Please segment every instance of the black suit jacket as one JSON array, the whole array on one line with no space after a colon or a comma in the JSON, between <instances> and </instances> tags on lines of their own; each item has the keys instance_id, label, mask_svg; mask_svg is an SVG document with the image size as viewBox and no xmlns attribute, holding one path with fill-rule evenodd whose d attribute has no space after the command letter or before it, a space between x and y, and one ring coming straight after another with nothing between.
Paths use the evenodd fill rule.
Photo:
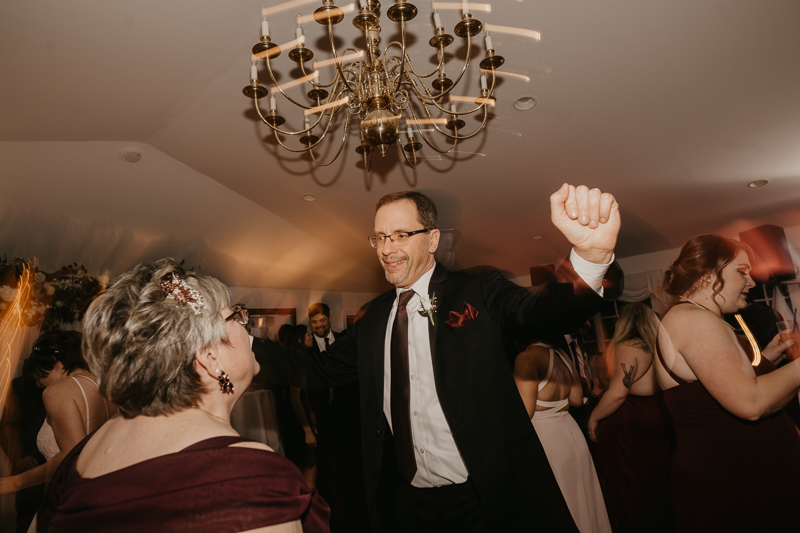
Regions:
<instances>
[{"instance_id":1,"label":"black suit jacket","mask_svg":"<svg viewBox=\"0 0 800 533\"><path fill-rule=\"evenodd\" d=\"M428 326L437 394L454 439L490 521L497 531L577 531L515 384L504 350L504 330L510 325L526 329L529 335L574 331L602 305L602 299L581 281L567 260L549 283L531 290L519 287L495 271L478 273L450 272L437 264L430 283L429 295L436 295L438 303L434 326ZM256 338L253 349L268 378L280 383L322 388L358 379L360 383L363 459L368 506L374 510L379 483L384 484L396 460L384 452L388 430L383 412L384 344L388 319L397 294L394 289L369 302L357 322L328 349L327 356L289 352L287 348ZM477 318L454 331L445 324L450 311L462 312L465 302L471 305L479 312ZM605 298L617 298L622 288L622 271L615 263L604 280Z\"/></svg>"},{"instance_id":2,"label":"black suit jacket","mask_svg":"<svg viewBox=\"0 0 800 533\"><path fill-rule=\"evenodd\" d=\"M318 354L321 353L317 343L316 338L312 332L312 336L314 336L314 339L312 345L309 349L309 352ZM341 332L332 331L335 340L337 340L345 333Z\"/></svg>"}]
</instances>

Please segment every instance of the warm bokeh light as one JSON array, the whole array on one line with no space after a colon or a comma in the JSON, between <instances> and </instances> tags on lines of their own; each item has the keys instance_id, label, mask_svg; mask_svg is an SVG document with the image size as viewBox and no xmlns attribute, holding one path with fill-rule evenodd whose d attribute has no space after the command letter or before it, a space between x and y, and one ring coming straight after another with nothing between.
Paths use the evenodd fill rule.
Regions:
<instances>
[{"instance_id":1,"label":"warm bokeh light","mask_svg":"<svg viewBox=\"0 0 800 533\"><path fill-rule=\"evenodd\" d=\"M462 11L462 2L432 2L432 6L434 10L455 10ZM475 3L469 2L469 8L470 12L478 11L487 13L491 12L491 4Z\"/></svg>"},{"instance_id":2,"label":"warm bokeh light","mask_svg":"<svg viewBox=\"0 0 800 533\"><path fill-rule=\"evenodd\" d=\"M327 13L324 12L319 14L315 13L310 14L301 16L298 20L301 24L305 24L311 22L315 22L319 20L325 20ZM353 12L355 9L355 5L356 4L352 3L345 6L341 6L340 8L345 14Z\"/></svg>"},{"instance_id":3,"label":"warm bokeh light","mask_svg":"<svg viewBox=\"0 0 800 533\"><path fill-rule=\"evenodd\" d=\"M300 85L307 82L312 82L314 79L314 72L307 75L282 84L279 86L272 87L270 90L270 94L276 94L282 90L286 90L293 87Z\"/></svg>"},{"instance_id":4,"label":"warm bokeh light","mask_svg":"<svg viewBox=\"0 0 800 533\"><path fill-rule=\"evenodd\" d=\"M26 323L23 314L30 304L33 281L33 275L28 266L24 266L17 287L18 292L15 299L9 303L3 313L0 323L0 411L3 408L8 394L13 371L18 363L22 333Z\"/></svg>"},{"instance_id":5,"label":"warm bokeh light","mask_svg":"<svg viewBox=\"0 0 800 533\"><path fill-rule=\"evenodd\" d=\"M541 42L541 33L533 30L490 24L485 24L485 31L492 33L501 33L530 38Z\"/></svg>"},{"instance_id":6,"label":"warm bokeh light","mask_svg":"<svg viewBox=\"0 0 800 533\"><path fill-rule=\"evenodd\" d=\"M740 314L736 313L735 316L736 319L743 331L750 344L753 351L754 357L752 362L752 366L755 367L759 365L761 361L761 353L758 345L751 332L743 319Z\"/></svg>"},{"instance_id":7,"label":"warm bokeh light","mask_svg":"<svg viewBox=\"0 0 800 533\"><path fill-rule=\"evenodd\" d=\"M342 99L322 105L312 108L304 110L304 115L314 114L323 112L331 108L338 107L345 104L349 101L349 97L344 97Z\"/></svg>"},{"instance_id":8,"label":"warm bokeh light","mask_svg":"<svg viewBox=\"0 0 800 533\"><path fill-rule=\"evenodd\" d=\"M406 119L406 125L411 125L434 124L442 124L442 125L447 123L447 119L443 118L423 118L419 119Z\"/></svg>"},{"instance_id":9,"label":"warm bokeh light","mask_svg":"<svg viewBox=\"0 0 800 533\"><path fill-rule=\"evenodd\" d=\"M292 10L301 6L311 4L318 3L318 0L291 0L293 1L286 2L273 7L267 8L262 8L262 17L268 17L277 13L284 12L282 11Z\"/></svg>"},{"instance_id":10,"label":"warm bokeh light","mask_svg":"<svg viewBox=\"0 0 800 533\"><path fill-rule=\"evenodd\" d=\"M350 61L363 59L364 52L362 51L346 54L337 58L330 58L325 60L314 62L313 66L315 70L319 70L321 68L333 65L337 62L342 63L342 64Z\"/></svg>"},{"instance_id":11,"label":"warm bokeh light","mask_svg":"<svg viewBox=\"0 0 800 533\"><path fill-rule=\"evenodd\" d=\"M511 72L501 71L495 71L495 76L508 77L518 79L525 82L530 82L531 78L525 75ZM491 71L485 70L481 70L482 73L488 75L486 76L491 76Z\"/></svg>"},{"instance_id":12,"label":"warm bokeh light","mask_svg":"<svg viewBox=\"0 0 800 533\"><path fill-rule=\"evenodd\" d=\"M260 59L264 59L278 54L283 50L287 50L295 47L305 42L305 36L300 37L302 38L292 40L286 43L280 45L276 48L272 48L254 55L253 57L256 57Z\"/></svg>"},{"instance_id":13,"label":"warm bokeh light","mask_svg":"<svg viewBox=\"0 0 800 533\"><path fill-rule=\"evenodd\" d=\"M486 98L478 96L463 96L451 95L449 100L456 102L463 102L473 104L480 104L484 103L489 106L494 107L495 105L495 100L491 98Z\"/></svg>"}]
</instances>

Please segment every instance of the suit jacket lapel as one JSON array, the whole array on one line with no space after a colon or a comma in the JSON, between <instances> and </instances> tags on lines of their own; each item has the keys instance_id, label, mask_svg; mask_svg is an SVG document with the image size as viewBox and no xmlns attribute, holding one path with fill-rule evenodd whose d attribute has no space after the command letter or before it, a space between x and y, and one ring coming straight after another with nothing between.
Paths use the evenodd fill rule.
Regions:
<instances>
[{"instance_id":1,"label":"suit jacket lapel","mask_svg":"<svg viewBox=\"0 0 800 533\"><path fill-rule=\"evenodd\" d=\"M375 302L375 318L373 338L373 362L375 370L375 381L377 397L381 403L380 408L382 412L383 409L383 397L385 349L386 331L388 327L388 321L390 313L396 297L396 292L392 291L385 294Z\"/></svg>"},{"instance_id":2,"label":"suit jacket lapel","mask_svg":"<svg viewBox=\"0 0 800 533\"><path fill-rule=\"evenodd\" d=\"M428 322L429 337L431 354L434 371L436 370L436 346L438 330L441 326L442 321L447 319L447 315L441 306L445 296L445 284L448 271L443 267L437 263L429 285L428 297L436 296L437 300L437 306L441 309L434 314L434 324L432 325Z\"/></svg>"}]
</instances>

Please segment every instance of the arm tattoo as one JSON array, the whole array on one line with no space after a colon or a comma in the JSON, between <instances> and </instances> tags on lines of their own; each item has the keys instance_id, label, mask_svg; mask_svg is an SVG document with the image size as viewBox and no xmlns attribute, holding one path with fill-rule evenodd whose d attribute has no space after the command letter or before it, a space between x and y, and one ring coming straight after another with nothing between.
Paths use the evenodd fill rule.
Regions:
<instances>
[{"instance_id":1,"label":"arm tattoo","mask_svg":"<svg viewBox=\"0 0 800 533\"><path fill-rule=\"evenodd\" d=\"M623 385L628 389L630 389L632 385L635 367L634 365L631 365L629 370L627 369L625 364L621 362L621 366L624 374L622 381Z\"/></svg>"}]
</instances>

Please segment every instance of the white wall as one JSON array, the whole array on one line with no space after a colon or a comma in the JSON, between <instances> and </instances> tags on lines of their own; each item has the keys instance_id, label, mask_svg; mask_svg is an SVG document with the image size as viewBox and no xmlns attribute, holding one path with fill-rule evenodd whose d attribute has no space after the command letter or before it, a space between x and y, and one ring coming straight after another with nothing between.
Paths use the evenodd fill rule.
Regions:
<instances>
[{"instance_id":1,"label":"white wall","mask_svg":"<svg viewBox=\"0 0 800 533\"><path fill-rule=\"evenodd\" d=\"M302 324L308 324L307 310L310 305L317 302L326 303L331 309L331 326L334 331L344 331L346 323L346 315L355 315L361 306L375 298L379 294L328 291L271 289L232 287L232 303L243 303L249 308L296 308L297 323ZM387 284L387 291L392 287Z\"/></svg>"}]
</instances>

